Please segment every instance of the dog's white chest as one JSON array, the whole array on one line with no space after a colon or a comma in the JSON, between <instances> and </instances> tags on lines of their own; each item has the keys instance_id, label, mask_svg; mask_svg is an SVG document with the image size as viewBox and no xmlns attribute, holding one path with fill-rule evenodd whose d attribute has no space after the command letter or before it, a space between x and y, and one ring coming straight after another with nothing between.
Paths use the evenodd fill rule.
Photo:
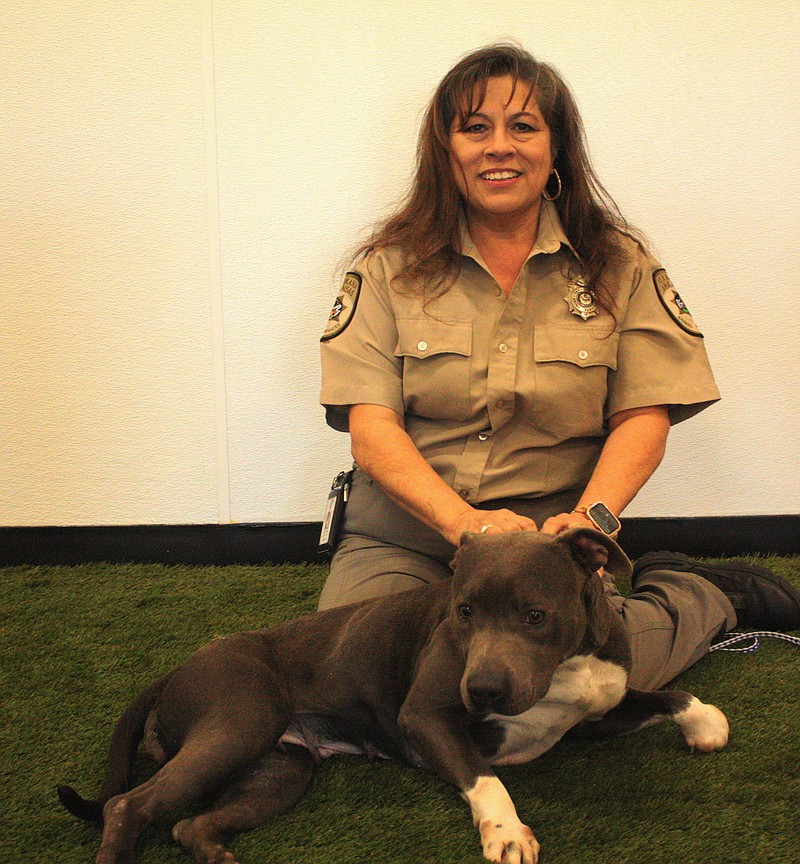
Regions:
<instances>
[{"instance_id":1,"label":"dog's white chest","mask_svg":"<svg viewBox=\"0 0 800 864\"><path fill-rule=\"evenodd\" d=\"M527 711L514 717L494 715L490 718L501 725L505 732L504 740L492 760L492 764L518 764L533 760L548 750L571 728L583 720L594 717L601 717L622 700L627 688L627 673L619 665L590 656L581 655L570 658L559 666L544 697Z\"/></svg>"}]
</instances>

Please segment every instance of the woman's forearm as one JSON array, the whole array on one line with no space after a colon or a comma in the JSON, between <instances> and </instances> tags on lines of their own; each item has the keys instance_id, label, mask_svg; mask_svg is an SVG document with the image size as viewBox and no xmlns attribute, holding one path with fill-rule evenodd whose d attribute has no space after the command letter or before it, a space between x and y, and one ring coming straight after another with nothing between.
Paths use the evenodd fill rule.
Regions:
<instances>
[{"instance_id":1,"label":"woman's forearm","mask_svg":"<svg viewBox=\"0 0 800 864\"><path fill-rule=\"evenodd\" d=\"M601 500L615 515L621 514L663 460L670 423L667 406L649 406L620 412L609 419L610 431L595 469L576 506L589 506ZM547 520L541 529L548 533L555 533L582 522L588 525L592 523L585 515L574 512L570 514L559 514Z\"/></svg>"},{"instance_id":2,"label":"woman's forearm","mask_svg":"<svg viewBox=\"0 0 800 864\"><path fill-rule=\"evenodd\" d=\"M620 412L609 420L610 431L595 469L577 506L590 505L597 501L603 501L617 516L621 513L648 480L663 459L670 422L667 408L663 406L651 406Z\"/></svg>"},{"instance_id":3,"label":"woman's forearm","mask_svg":"<svg viewBox=\"0 0 800 864\"><path fill-rule=\"evenodd\" d=\"M441 533L471 507L438 476L421 455L405 430L402 418L390 409L374 405L355 405L350 407L349 420L353 458L371 479L375 480L392 500L425 524Z\"/></svg>"},{"instance_id":4,"label":"woman's forearm","mask_svg":"<svg viewBox=\"0 0 800 864\"><path fill-rule=\"evenodd\" d=\"M351 406L349 410L349 425L353 458L362 470L377 483L394 502L457 546L464 531L478 531L491 520L491 531L535 530L536 526L531 520L508 511L493 511L489 520L487 513L471 506L440 478L423 457L405 430L402 417L390 409L381 406L365 404Z\"/></svg>"}]
</instances>

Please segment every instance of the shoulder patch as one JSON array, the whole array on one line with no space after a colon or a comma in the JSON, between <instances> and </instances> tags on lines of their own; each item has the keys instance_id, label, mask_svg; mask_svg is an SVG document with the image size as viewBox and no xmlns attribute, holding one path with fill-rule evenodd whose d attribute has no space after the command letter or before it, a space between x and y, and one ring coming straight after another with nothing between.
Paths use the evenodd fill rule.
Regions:
<instances>
[{"instance_id":1,"label":"shoulder patch","mask_svg":"<svg viewBox=\"0 0 800 864\"><path fill-rule=\"evenodd\" d=\"M682 330L694 336L703 337L702 333L692 317L688 308L673 285L665 269L659 268L653 274L653 280L656 291L662 304L669 315Z\"/></svg>"},{"instance_id":2,"label":"shoulder patch","mask_svg":"<svg viewBox=\"0 0 800 864\"><path fill-rule=\"evenodd\" d=\"M362 276L356 272L347 272L342 287L337 296L330 314L323 334L320 341L326 341L342 333L350 322L356 310L362 283Z\"/></svg>"}]
</instances>

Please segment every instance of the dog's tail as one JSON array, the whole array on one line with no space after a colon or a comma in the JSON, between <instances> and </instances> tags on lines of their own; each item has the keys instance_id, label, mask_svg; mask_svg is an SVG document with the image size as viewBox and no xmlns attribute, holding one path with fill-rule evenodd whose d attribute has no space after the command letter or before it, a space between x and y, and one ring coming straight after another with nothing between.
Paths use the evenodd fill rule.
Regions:
<instances>
[{"instance_id":1,"label":"dog's tail","mask_svg":"<svg viewBox=\"0 0 800 864\"><path fill-rule=\"evenodd\" d=\"M64 785L59 785L57 789L58 798L62 805L73 815L81 819L89 821L101 821L103 817L103 803L100 799L94 800L89 800L85 799L70 786Z\"/></svg>"},{"instance_id":2,"label":"dog's tail","mask_svg":"<svg viewBox=\"0 0 800 864\"><path fill-rule=\"evenodd\" d=\"M156 681L143 691L126 709L117 722L110 741L106 773L98 799L85 799L69 786L58 786L57 793L61 804L74 816L89 821L102 821L104 804L111 798L128 790L130 783L133 763L139 744L143 737L148 715L158 701L167 682L172 676L172 671Z\"/></svg>"}]
</instances>

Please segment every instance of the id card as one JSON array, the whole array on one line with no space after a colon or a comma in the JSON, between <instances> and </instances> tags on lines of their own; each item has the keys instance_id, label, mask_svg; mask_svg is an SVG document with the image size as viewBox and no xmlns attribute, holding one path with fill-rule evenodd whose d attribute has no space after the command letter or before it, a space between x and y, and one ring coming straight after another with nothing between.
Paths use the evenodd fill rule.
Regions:
<instances>
[{"instance_id":1,"label":"id card","mask_svg":"<svg viewBox=\"0 0 800 864\"><path fill-rule=\"evenodd\" d=\"M352 477L352 471L338 473L334 480L327 499L318 548L318 553L331 553L337 545L346 503L349 495Z\"/></svg>"}]
</instances>

